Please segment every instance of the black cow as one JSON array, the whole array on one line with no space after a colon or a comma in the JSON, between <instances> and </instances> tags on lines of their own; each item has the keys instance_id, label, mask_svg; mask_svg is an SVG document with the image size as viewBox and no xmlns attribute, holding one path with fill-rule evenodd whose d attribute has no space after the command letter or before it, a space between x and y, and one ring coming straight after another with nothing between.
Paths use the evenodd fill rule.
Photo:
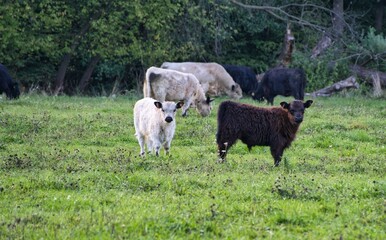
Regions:
<instances>
[{"instance_id":1,"label":"black cow","mask_svg":"<svg viewBox=\"0 0 386 240\"><path fill-rule=\"evenodd\" d=\"M243 92L246 94L253 96L257 93L258 86L258 82L256 77L256 73L254 72L252 68L245 66L241 66L224 64L222 65L225 69L231 76L235 82L239 84Z\"/></svg>"},{"instance_id":2,"label":"black cow","mask_svg":"<svg viewBox=\"0 0 386 240\"><path fill-rule=\"evenodd\" d=\"M303 69L299 68L275 68L266 72L259 85L257 93L253 98L262 102L265 98L269 104L273 105L274 97L278 95L287 96L292 96L298 100L304 100L304 91L306 84L306 75Z\"/></svg>"},{"instance_id":3,"label":"black cow","mask_svg":"<svg viewBox=\"0 0 386 240\"><path fill-rule=\"evenodd\" d=\"M4 65L0 64L0 93L1 95L4 91L5 92L8 99L16 99L19 97L20 93L19 88L17 83L13 81L6 68Z\"/></svg>"},{"instance_id":4,"label":"black cow","mask_svg":"<svg viewBox=\"0 0 386 240\"><path fill-rule=\"evenodd\" d=\"M310 107L313 101L309 100L304 103L298 99L290 103L282 102L280 107L274 107L264 108L251 105L238 103L230 101L225 101L220 104L217 117L217 129L216 140L218 147L218 152L221 162L225 161L228 150L235 144L238 139L247 145L249 150L254 146L270 146L271 154L274 159L275 166L279 166L284 150L290 146L292 141L295 139L296 133L303 119L303 115L306 108Z\"/></svg>"}]
</instances>

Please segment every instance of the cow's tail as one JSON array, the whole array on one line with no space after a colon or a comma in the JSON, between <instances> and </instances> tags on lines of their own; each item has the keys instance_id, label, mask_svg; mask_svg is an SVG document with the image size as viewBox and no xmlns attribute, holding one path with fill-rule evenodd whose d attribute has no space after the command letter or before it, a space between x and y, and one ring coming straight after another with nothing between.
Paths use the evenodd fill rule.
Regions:
<instances>
[{"instance_id":1,"label":"cow's tail","mask_svg":"<svg viewBox=\"0 0 386 240\"><path fill-rule=\"evenodd\" d=\"M147 73L144 84L143 89L144 98L145 97L152 97L152 93L151 82L155 81L159 76L160 75L153 72L149 72L151 73Z\"/></svg>"}]
</instances>

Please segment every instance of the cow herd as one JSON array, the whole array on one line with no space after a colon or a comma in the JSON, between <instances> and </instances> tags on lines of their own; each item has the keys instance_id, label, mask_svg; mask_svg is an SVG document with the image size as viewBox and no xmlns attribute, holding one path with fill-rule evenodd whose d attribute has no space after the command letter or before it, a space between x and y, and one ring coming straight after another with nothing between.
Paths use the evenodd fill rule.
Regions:
<instances>
[{"instance_id":1,"label":"cow herd","mask_svg":"<svg viewBox=\"0 0 386 240\"><path fill-rule=\"evenodd\" d=\"M269 146L276 167L280 164L284 149L288 148L294 139L299 126L302 121L305 109L311 106L312 100L304 101L304 91L306 83L306 74L301 68L274 68L261 75L257 75L250 67L230 65L222 65L215 63L185 62L165 62L159 67L151 67L147 69L143 86L143 92L144 98L136 102L134 109L134 118L135 134L140 146L140 155L145 155L145 144L149 153L154 152L158 156L162 146L167 154L170 149L176 126L175 116L177 109L182 108L182 116L187 116L189 108L196 108L197 112L203 117L210 115L212 108L212 97L224 94L235 100L242 98L243 94L250 96L255 100L261 101L266 100L271 106L276 95L292 96L296 99L292 103L281 102L279 107L269 107L265 108L231 101L225 101L220 104L217 115L217 127L216 140L220 162L224 162L228 151L237 140L241 140L250 149L254 146ZM20 94L18 84L12 80L5 66L0 63L0 94L4 92L8 99L17 99Z\"/></svg>"},{"instance_id":2,"label":"cow herd","mask_svg":"<svg viewBox=\"0 0 386 240\"><path fill-rule=\"evenodd\" d=\"M265 108L231 101L225 101L220 104L217 115L217 127L216 140L220 162L225 161L228 150L238 139L247 145L249 150L254 146L269 146L276 167L280 163L284 150L290 146L302 121L305 109L311 106L312 100L304 101L304 90L306 82L306 75L302 69L278 68L269 70L262 76L255 73L251 68L243 66L225 65L214 63L184 62L165 62L159 67L150 67L146 72L143 88L144 98L136 102L134 109L134 117L135 133L141 149L140 155L145 155L145 143L149 153L154 152L158 156L162 146L168 154L176 126L175 117L177 109L182 108L182 116L187 116L188 108L195 108L202 117L208 116L212 109L210 96L216 96L224 94L235 100L239 99L245 94L250 96L255 100L266 100L271 106L276 95L292 96L296 99L292 103L281 102L279 107L269 107Z\"/></svg>"}]
</instances>

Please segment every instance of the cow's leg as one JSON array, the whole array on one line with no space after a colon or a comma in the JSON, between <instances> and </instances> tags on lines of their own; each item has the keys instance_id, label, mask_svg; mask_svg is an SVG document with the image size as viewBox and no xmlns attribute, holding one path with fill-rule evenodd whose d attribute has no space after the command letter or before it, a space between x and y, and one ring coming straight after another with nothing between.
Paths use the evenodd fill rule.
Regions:
<instances>
[{"instance_id":1,"label":"cow's leg","mask_svg":"<svg viewBox=\"0 0 386 240\"><path fill-rule=\"evenodd\" d=\"M192 102L192 100L190 99L184 99L184 104L182 108L182 115L183 117L187 116L187 112Z\"/></svg>"},{"instance_id":2,"label":"cow's leg","mask_svg":"<svg viewBox=\"0 0 386 240\"><path fill-rule=\"evenodd\" d=\"M7 88L3 89L6 95L7 99L12 99L12 94L11 89L7 86L5 87ZM7 85L7 83L5 84Z\"/></svg>"},{"instance_id":3,"label":"cow's leg","mask_svg":"<svg viewBox=\"0 0 386 240\"><path fill-rule=\"evenodd\" d=\"M144 136L138 133L136 134L140 147L140 156L143 156L145 153L145 147L144 149L145 141Z\"/></svg>"},{"instance_id":4,"label":"cow's leg","mask_svg":"<svg viewBox=\"0 0 386 240\"><path fill-rule=\"evenodd\" d=\"M148 154L151 154L153 150L153 143L151 139L148 139L147 142L147 146Z\"/></svg>"},{"instance_id":5,"label":"cow's leg","mask_svg":"<svg viewBox=\"0 0 386 240\"><path fill-rule=\"evenodd\" d=\"M171 142L172 141L166 141L163 145L166 155L170 154L169 153Z\"/></svg>"},{"instance_id":6,"label":"cow's leg","mask_svg":"<svg viewBox=\"0 0 386 240\"><path fill-rule=\"evenodd\" d=\"M299 94L299 99L303 101L304 101L304 91L305 90L301 91L297 94Z\"/></svg>"},{"instance_id":7,"label":"cow's leg","mask_svg":"<svg viewBox=\"0 0 386 240\"><path fill-rule=\"evenodd\" d=\"M281 146L275 146L271 145L270 149L272 157L274 158L274 165L277 167L279 164L282 158L283 153L284 149L284 147L280 145Z\"/></svg>"},{"instance_id":8,"label":"cow's leg","mask_svg":"<svg viewBox=\"0 0 386 240\"><path fill-rule=\"evenodd\" d=\"M153 138L152 140L153 146L153 150L154 148L157 158L159 155L159 154L161 146L161 141L160 143L159 139Z\"/></svg>"},{"instance_id":9,"label":"cow's leg","mask_svg":"<svg viewBox=\"0 0 386 240\"><path fill-rule=\"evenodd\" d=\"M270 95L267 99L268 104L273 105L274 99L275 98L271 96Z\"/></svg>"},{"instance_id":10,"label":"cow's leg","mask_svg":"<svg viewBox=\"0 0 386 240\"><path fill-rule=\"evenodd\" d=\"M220 162L224 162L226 161L226 157L228 149L236 142L233 140L229 140L231 141L222 142L218 143L218 153L219 157L220 157L218 161Z\"/></svg>"}]
</instances>

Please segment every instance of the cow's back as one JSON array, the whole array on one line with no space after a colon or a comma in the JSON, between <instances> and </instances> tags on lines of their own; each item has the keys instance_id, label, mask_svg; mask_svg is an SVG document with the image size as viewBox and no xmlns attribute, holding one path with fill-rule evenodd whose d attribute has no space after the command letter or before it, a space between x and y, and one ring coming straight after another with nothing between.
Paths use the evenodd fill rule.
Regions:
<instances>
[{"instance_id":1,"label":"cow's back","mask_svg":"<svg viewBox=\"0 0 386 240\"><path fill-rule=\"evenodd\" d=\"M226 138L233 136L239 139L248 145L255 145L266 146L270 141L272 132L277 132L279 127L277 123L279 115L281 117L287 116L284 110L278 107L272 108L264 108L256 107L251 105L238 103L230 101L225 101L220 104L218 112L218 132L219 142ZM222 136L224 134L227 136Z\"/></svg>"},{"instance_id":2,"label":"cow's back","mask_svg":"<svg viewBox=\"0 0 386 240\"><path fill-rule=\"evenodd\" d=\"M149 135L157 125L162 123L162 121L160 121L161 117L158 110L157 109L154 104L155 100L151 98L144 98L142 99L137 101L134 107L134 123L135 127L141 134L145 135Z\"/></svg>"},{"instance_id":3,"label":"cow's back","mask_svg":"<svg viewBox=\"0 0 386 240\"><path fill-rule=\"evenodd\" d=\"M264 76L261 81L261 86L258 87L264 91L264 96L268 101L273 100L274 97L278 95L287 96L292 96L296 99L304 100L304 91L306 83L306 76L304 70L300 68L289 69L287 68L275 68L266 72Z\"/></svg>"},{"instance_id":4,"label":"cow's back","mask_svg":"<svg viewBox=\"0 0 386 240\"><path fill-rule=\"evenodd\" d=\"M244 93L250 94L256 91L257 91L258 86L258 82L256 76L256 75L252 68L245 66L241 66L224 64L222 65L224 68L233 79L235 82L239 84Z\"/></svg>"}]
</instances>

